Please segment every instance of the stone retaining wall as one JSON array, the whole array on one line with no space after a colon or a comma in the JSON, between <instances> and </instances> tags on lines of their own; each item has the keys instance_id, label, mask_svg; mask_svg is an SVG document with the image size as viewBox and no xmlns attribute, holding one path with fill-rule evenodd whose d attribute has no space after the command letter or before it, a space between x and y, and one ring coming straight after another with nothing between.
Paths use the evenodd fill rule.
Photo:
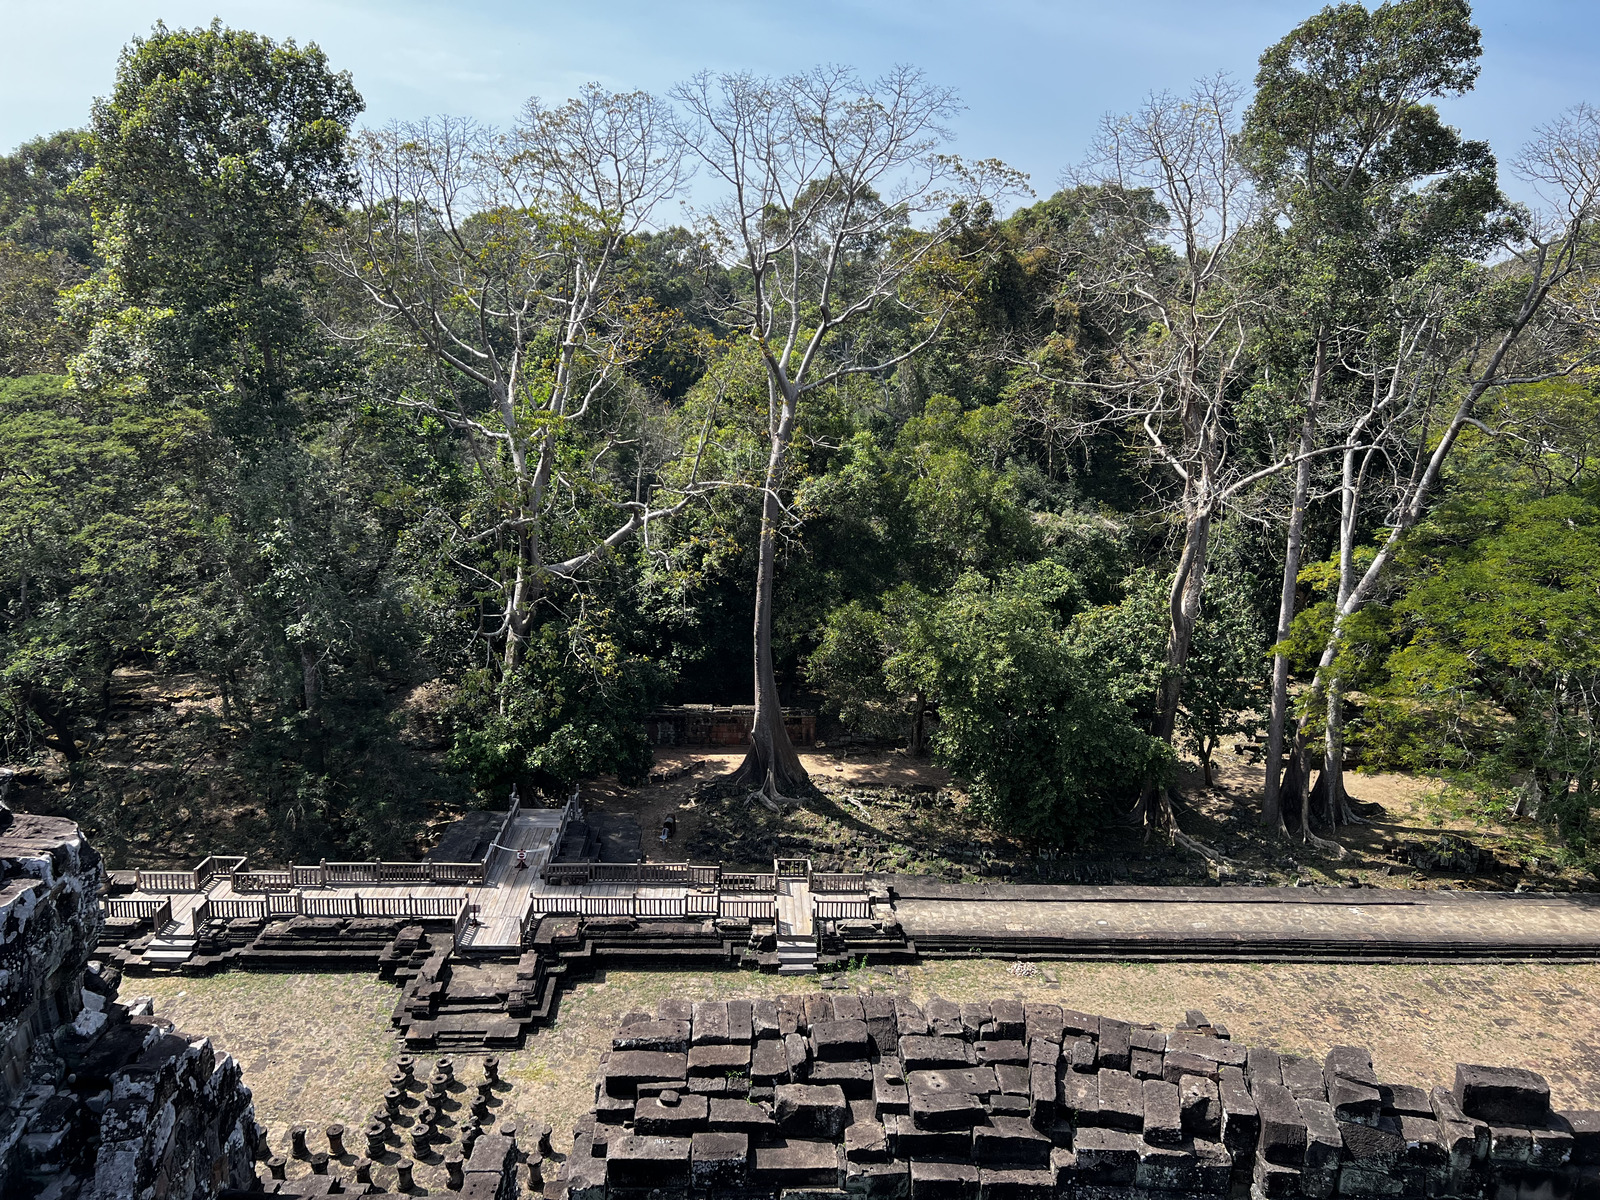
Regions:
<instances>
[{"instance_id":1,"label":"stone retaining wall","mask_svg":"<svg viewBox=\"0 0 1600 1200\"><path fill-rule=\"evenodd\" d=\"M104 880L100 859L69 820L12 813L0 804L0 1118L0 1198L46 1195L63 1200L191 1200L257 1184L252 1162L259 1132L249 1091L230 1057L216 1054L209 1041L188 1038L148 1013L148 1006L118 1004L116 972L89 969L102 920L95 900Z\"/></svg>"},{"instance_id":2,"label":"stone retaining wall","mask_svg":"<svg viewBox=\"0 0 1600 1200\"><path fill-rule=\"evenodd\" d=\"M1342 1197L1600 1197L1600 1112L1556 1112L1541 1076L1513 1068L1462 1065L1451 1083L1428 1091L1378 1080L1366 1050L1336 1046L1321 1063L1242 1046L1196 1011L1170 1031L1040 1004L931 1002L925 1007L884 995L821 995L692 1004L674 1000L624 1018L602 1063L595 1108L576 1127L573 1150L551 1192L570 1200L655 1196L881 1197L887 1200L1164 1200L1249 1194L1267 1200Z\"/></svg>"}]
</instances>

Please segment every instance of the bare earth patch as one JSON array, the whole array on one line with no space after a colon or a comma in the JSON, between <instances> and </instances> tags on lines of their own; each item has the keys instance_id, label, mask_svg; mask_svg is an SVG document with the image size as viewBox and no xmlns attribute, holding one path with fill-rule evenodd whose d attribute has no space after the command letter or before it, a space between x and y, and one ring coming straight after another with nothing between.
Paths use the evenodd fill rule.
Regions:
<instances>
[{"instance_id":1,"label":"bare earth patch","mask_svg":"<svg viewBox=\"0 0 1600 1200\"><path fill-rule=\"evenodd\" d=\"M1457 1060L1523 1066L1547 1075L1558 1107L1600 1107L1600 964L1442 966L1038 963L1026 979L996 960L945 960L906 967L853 969L844 979L849 985L925 999L935 993L957 1001L1010 996L1171 1027L1191 1007L1228 1026L1235 1040L1321 1058L1332 1044L1351 1043L1370 1047L1382 1078L1421 1086L1448 1083ZM303 1123L317 1132L336 1119L352 1128L350 1143L359 1151L365 1115L379 1104L399 1048L388 1026L396 990L366 974L279 975L232 972L205 978L152 978L126 981L123 995L150 994L158 1012L192 1035L206 1036L240 1060L275 1148L288 1146L288 1126ZM498 1119L549 1123L557 1151L567 1150L574 1121L592 1106L598 1061L622 1015L675 996L692 1000L768 996L805 989L799 980L741 972L629 971L613 971L576 985L562 998L556 1022L531 1037L525 1050L500 1056L505 1081L496 1110ZM476 1057L456 1063L463 1091L476 1085L483 1072ZM442 1180L437 1157L418 1171L418 1182L437 1189Z\"/></svg>"}]
</instances>

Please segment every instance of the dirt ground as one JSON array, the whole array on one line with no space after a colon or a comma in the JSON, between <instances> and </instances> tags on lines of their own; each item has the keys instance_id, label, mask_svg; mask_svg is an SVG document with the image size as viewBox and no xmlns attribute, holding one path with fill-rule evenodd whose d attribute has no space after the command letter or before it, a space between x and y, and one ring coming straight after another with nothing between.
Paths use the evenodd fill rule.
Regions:
<instances>
[{"instance_id":1,"label":"dirt ground","mask_svg":"<svg viewBox=\"0 0 1600 1200\"><path fill-rule=\"evenodd\" d=\"M1457 1060L1523 1066L1547 1075L1556 1107L1600 1107L1600 964L1379 966L1375 965L1008 963L991 960L949 960L892 968L856 968L842 979L846 985L924 999L934 993L958 1001L1014 996L1170 1027L1192 1007L1227 1025L1234 1040L1320 1058L1334 1044L1368 1045L1382 1079L1425 1087L1449 1082ZM398 991L368 975L229 973L203 978L160 977L125 981L122 995L149 994L157 1011L191 1036L207 1036L240 1061L274 1146L287 1146L289 1126L302 1123L318 1131L335 1119L357 1130L379 1103L398 1048L387 1021ZM501 1056L507 1087L498 1094L496 1112L500 1119L550 1123L557 1152L568 1149L573 1122L592 1105L598 1058L625 1012L652 1008L669 995L695 1000L777 995L797 989L793 979L742 972L611 971L576 985L562 998L556 1020L521 1051ZM475 1058L456 1061L463 1092L483 1078L479 1061ZM418 1168L418 1182L438 1191L443 1173L436 1155ZM392 1163L378 1171L379 1182L392 1182Z\"/></svg>"},{"instance_id":2,"label":"dirt ground","mask_svg":"<svg viewBox=\"0 0 1600 1200\"><path fill-rule=\"evenodd\" d=\"M1394 887L1511 890L1519 887L1592 888L1595 877L1579 865L1565 864L1538 824L1497 822L1437 779L1392 774L1347 774L1348 789L1369 811L1368 823L1339 829L1343 858L1322 853L1292 834L1288 841L1266 835L1258 820L1265 773L1257 753L1220 748L1214 757L1213 785L1207 788L1194 764L1180 779L1179 827L1227 857L1220 866L1181 848L1142 841L1135 830L1108 826L1067 852L1043 852L991 830L972 812L967 796L940 767L897 750L852 748L802 750L802 759L821 795L778 817L739 796L720 796L712 785L738 767L742 753L707 747L659 749L651 784L625 789L612 777L583 784L584 801L597 810L634 813L640 822L646 858L658 861L719 861L736 869L767 870L776 855L809 857L823 869L883 871L964 880L1163 883L1354 884ZM676 817L676 834L665 842L657 837L667 815Z\"/></svg>"}]
</instances>

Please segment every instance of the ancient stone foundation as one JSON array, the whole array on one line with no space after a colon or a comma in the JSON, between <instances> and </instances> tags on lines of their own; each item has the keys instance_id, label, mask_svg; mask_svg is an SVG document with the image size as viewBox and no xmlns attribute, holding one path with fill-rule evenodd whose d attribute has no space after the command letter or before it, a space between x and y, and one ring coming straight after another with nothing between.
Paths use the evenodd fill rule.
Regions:
<instances>
[{"instance_id":1,"label":"ancient stone foundation","mask_svg":"<svg viewBox=\"0 0 1600 1200\"><path fill-rule=\"evenodd\" d=\"M69 820L12 813L0 804L0 1197L49 1197L53 1200L188 1200L257 1184L251 1161L258 1136L250 1094L235 1063L204 1040L191 1040L148 1013L148 1006L117 1004L117 977L88 968L103 920L95 901L104 880L100 860Z\"/></svg>"},{"instance_id":2,"label":"ancient stone foundation","mask_svg":"<svg viewBox=\"0 0 1600 1200\"><path fill-rule=\"evenodd\" d=\"M1426 1090L1379 1080L1366 1050L1337 1046L1321 1063L1240 1045L1196 1011L1171 1032L1040 1004L1001 1000L972 1005L838 994L697 1004L676 1001L625 1018L602 1065L594 1109L576 1128L573 1150L549 1194L569 1200L655 1196L881 1197L914 1200L1179 1200L1184 1197L1470 1197L1500 1200L1600 1197L1600 1112L1554 1112L1542 1077L1512 1068L1460 1065L1451 1086Z\"/></svg>"}]
</instances>

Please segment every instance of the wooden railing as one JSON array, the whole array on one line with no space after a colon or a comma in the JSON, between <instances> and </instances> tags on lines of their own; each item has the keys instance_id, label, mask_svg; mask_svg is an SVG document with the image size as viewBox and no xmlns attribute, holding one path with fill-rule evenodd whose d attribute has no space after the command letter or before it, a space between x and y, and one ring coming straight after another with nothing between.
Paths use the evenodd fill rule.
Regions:
<instances>
[{"instance_id":1,"label":"wooden railing","mask_svg":"<svg viewBox=\"0 0 1600 1200\"><path fill-rule=\"evenodd\" d=\"M809 859L797 858L780 858L774 860L774 875L780 878L809 878L811 871L811 863Z\"/></svg>"},{"instance_id":2,"label":"wooden railing","mask_svg":"<svg viewBox=\"0 0 1600 1200\"><path fill-rule=\"evenodd\" d=\"M212 878L235 873L246 861L245 856L227 855L210 855L195 868L195 875L199 886L204 887Z\"/></svg>"},{"instance_id":3,"label":"wooden railing","mask_svg":"<svg viewBox=\"0 0 1600 1200\"><path fill-rule=\"evenodd\" d=\"M590 883L621 883L691 887L716 890L722 873L719 866L684 863L617 863L588 862L546 865L543 881L553 886L579 886Z\"/></svg>"},{"instance_id":4,"label":"wooden railing","mask_svg":"<svg viewBox=\"0 0 1600 1200\"><path fill-rule=\"evenodd\" d=\"M772 897L735 897L723 896L720 900L718 916L724 919L744 919L760 922L770 922L774 920L775 902Z\"/></svg>"},{"instance_id":5,"label":"wooden railing","mask_svg":"<svg viewBox=\"0 0 1600 1200\"><path fill-rule=\"evenodd\" d=\"M294 865L285 870L236 872L233 877L234 890L244 892L314 888L386 885L401 886L427 883L479 885L484 881L485 871L483 863L377 862L330 862L314 865Z\"/></svg>"},{"instance_id":6,"label":"wooden railing","mask_svg":"<svg viewBox=\"0 0 1600 1200\"><path fill-rule=\"evenodd\" d=\"M195 870L158 870L154 871L139 869L135 872L137 890L149 892L193 892L201 889Z\"/></svg>"},{"instance_id":7,"label":"wooden railing","mask_svg":"<svg viewBox=\"0 0 1600 1200\"><path fill-rule=\"evenodd\" d=\"M233 889L237 892L289 891L294 885L291 870L258 870L256 871L238 871L234 873L232 883Z\"/></svg>"},{"instance_id":8,"label":"wooden railing","mask_svg":"<svg viewBox=\"0 0 1600 1200\"><path fill-rule=\"evenodd\" d=\"M144 921L159 917L154 923L158 928L171 918L171 901L167 899L130 899L108 898L101 901L102 910L108 919Z\"/></svg>"},{"instance_id":9,"label":"wooden railing","mask_svg":"<svg viewBox=\"0 0 1600 1200\"><path fill-rule=\"evenodd\" d=\"M724 891L753 892L764 892L771 893L776 891L776 876L772 874L748 873L723 873L720 877L720 889Z\"/></svg>"},{"instance_id":10,"label":"wooden railing","mask_svg":"<svg viewBox=\"0 0 1600 1200\"><path fill-rule=\"evenodd\" d=\"M589 871L591 864L585 863L571 863L569 864L547 864L544 874L545 882L551 885L562 886L582 885L590 881Z\"/></svg>"},{"instance_id":11,"label":"wooden railing","mask_svg":"<svg viewBox=\"0 0 1600 1200\"><path fill-rule=\"evenodd\" d=\"M814 901L814 918L819 920L870 919L870 902L865 900L826 900L817 897Z\"/></svg>"},{"instance_id":12,"label":"wooden railing","mask_svg":"<svg viewBox=\"0 0 1600 1200\"><path fill-rule=\"evenodd\" d=\"M210 919L243 919L264 920L269 917L268 902L264 899L213 899L207 902Z\"/></svg>"},{"instance_id":13,"label":"wooden railing","mask_svg":"<svg viewBox=\"0 0 1600 1200\"><path fill-rule=\"evenodd\" d=\"M194 932L208 920L254 919L258 920L290 916L431 918L455 918L465 903L465 896L430 897L408 896L319 896L289 892L267 894L260 898L208 898L196 906L191 923ZM114 904L151 904L151 901L109 901ZM162 906L170 909L170 902L162 902Z\"/></svg>"},{"instance_id":14,"label":"wooden railing","mask_svg":"<svg viewBox=\"0 0 1600 1200\"><path fill-rule=\"evenodd\" d=\"M470 927L479 910L479 906L463 902L455 917L452 933L453 945L460 946L464 944L466 932Z\"/></svg>"},{"instance_id":15,"label":"wooden railing","mask_svg":"<svg viewBox=\"0 0 1600 1200\"><path fill-rule=\"evenodd\" d=\"M866 887L866 876L858 873L814 873L810 877L810 889L815 893L862 893Z\"/></svg>"},{"instance_id":16,"label":"wooden railing","mask_svg":"<svg viewBox=\"0 0 1600 1200\"><path fill-rule=\"evenodd\" d=\"M716 918L719 914L719 897L717 892L691 891L686 894L684 900L684 915L688 918L703 917Z\"/></svg>"}]
</instances>

